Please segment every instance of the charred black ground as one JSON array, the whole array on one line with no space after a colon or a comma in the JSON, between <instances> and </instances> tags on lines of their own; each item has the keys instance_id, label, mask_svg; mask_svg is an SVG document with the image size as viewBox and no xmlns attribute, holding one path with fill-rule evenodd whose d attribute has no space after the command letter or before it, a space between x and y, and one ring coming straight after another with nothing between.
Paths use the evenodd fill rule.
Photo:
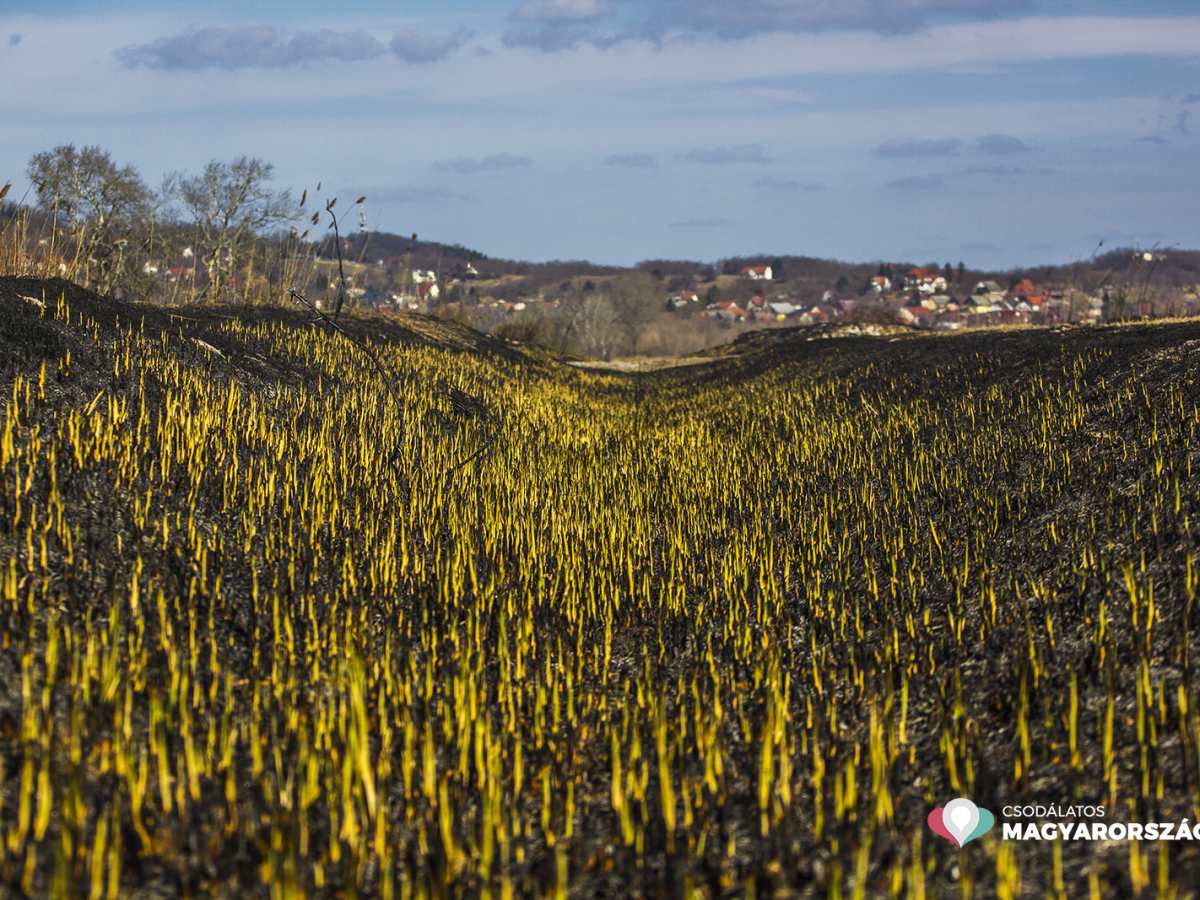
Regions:
<instances>
[{"instance_id":1,"label":"charred black ground","mask_svg":"<svg viewBox=\"0 0 1200 900\"><path fill-rule=\"evenodd\" d=\"M1200 703L1193 677L1200 496L1199 387L1200 321L932 335L904 331L870 337L791 328L749 336L707 364L639 376L583 374L536 350L414 315L343 318L343 328L369 345L422 347L494 361L499 378L548 382L625 407L630 435L613 435L613 452L634 453L630 471L657 471L665 503L674 476L636 440L696 397L742 397L798 378L830 385L813 414L852 408L865 417L1005 402L1061 393L1078 419L1047 455L1032 434L1010 442L992 469L914 499L940 532L914 534L925 575L916 588L867 551L883 545L881 535L835 535L822 565L825 589L793 582L775 620L759 626L786 648L780 658L797 685L815 664L860 674L836 688L836 718L815 694L793 693L790 728L828 732L820 772L849 770L871 784L866 752L872 716L897 711L901 687L881 660L881 648L905 633L922 653L905 688L908 739L886 776L894 823L868 831L861 797L855 814L835 812L832 777L805 771L780 825L761 836L757 740L769 719L757 700L736 707L745 727L729 726L720 794L695 804L696 830L712 835L706 851L668 837L662 817L643 808L638 846L627 844L612 805L608 739L586 715L553 756L528 752L572 783L577 813L566 885L557 883L559 852L535 824L516 837L522 852L506 863L512 891L533 897L563 890L573 897L677 896L694 889L708 896L877 896L910 891L914 851L924 887L939 897L1004 894L998 849L981 841L961 853L924 827L925 814L955 796L948 763L971 771L971 799L998 815L1005 805L1099 804L1117 788L1106 822L1200 822ZM279 802L256 788L250 751L239 745L233 763L242 781L236 823L225 807L225 778L201 778L202 801L132 821L125 778L102 767L121 704L97 708L83 729L93 744L75 749L68 738L80 695L62 661L43 694L27 672L45 669L50 630L70 623L78 640L103 633L139 562L168 591L187 599L196 568L175 538L161 541L137 527L139 497L114 472L59 460L59 469L5 470L0 515L6 597L0 603L0 753L4 761L0 814L5 892L89 896L93 881L85 849L99 824L71 834L57 810L34 841L30 793L50 789L62 803L121 810L120 896L269 896L263 876L277 855ZM169 388L114 374L114 357L131 328L191 369L237 392L327 397L331 416L351 391L328 365L306 365L250 335L258 323L311 333L328 329L305 310L261 307L164 308L105 299L67 282L0 278L0 375L17 448L97 403L127 402L152 419L164 415ZM1141 896L1200 885L1197 843L1020 842L1021 892L1077 896L1090 881L1105 896ZM671 692L711 664L700 657L706 635L712 662L749 699L758 677L735 648L704 623L691 586L684 614L657 617L641 606L627 609L612 642L613 688L581 684L620 709L620 682L647 673ZM479 434L471 448L537 465L530 446L562 466L553 434L524 435L493 393L456 388L448 375L395 373L400 397L429 396L424 423L439 435ZM225 593L214 633L225 670L243 687L271 674L254 650L259 556L250 551L221 558ZM407 841L395 865L397 889L453 896L500 890L455 870L438 835L394 825ZM959 418L935 415L881 455L867 482L882 492L912 465L951 472L960 461L925 451L973 445ZM138 485L159 514L197 514L215 532L235 526L215 477L198 494L180 481ZM386 894L378 861L357 858L316 878L306 862L289 874L291 890L324 897ZM824 483L815 457L806 469L761 472L762 490L772 497L850 507L861 484ZM72 562L52 541L44 568L21 515L52 506L54 494L79 535ZM329 535L332 556L295 551L308 591L333 595L344 576L335 554L357 536ZM734 404L708 417L713 434L757 433L763 441L782 440L786 423L764 407L752 423ZM432 590L415 587L387 602L435 625L453 614ZM530 621L545 645L566 633L562 614L539 601ZM665 524L639 576L662 589L670 530ZM33 714L55 723L35 767L22 735ZM793 521L761 524L789 547L816 540ZM413 554L453 554L448 531L414 538ZM454 802L453 819L474 822L484 801L466 787ZM749 527L750 510L733 502L715 512L730 533ZM446 487L449 505L478 490L469 465ZM334 841L325 809L316 804L307 841ZM987 497L1001 510L986 542L974 530ZM263 739L264 749L294 766L298 747ZM861 639L847 640L842 609L861 611ZM140 699L130 718L135 736L154 728ZM14 382L36 385L44 370L41 399L14 398ZM407 798L396 788L391 797L394 823L404 822ZM161 653L147 664L163 685L172 677ZM483 446L502 421L519 436ZM946 575L966 548L970 578ZM412 702L414 722L433 721L430 703ZM819 830L811 810L817 781L825 814ZM541 820L538 797L526 792L528 822ZM394 607L382 602L362 614L385 621ZM720 560L720 538L692 554ZM372 734L372 760L393 751ZM457 759L458 747L446 736L441 759ZM456 663L442 656L447 691ZM174 757L183 752L173 733L164 737ZM482 639L500 641L498 619ZM65 299L71 321L52 315ZM814 502L800 483L819 484Z\"/></svg>"}]
</instances>

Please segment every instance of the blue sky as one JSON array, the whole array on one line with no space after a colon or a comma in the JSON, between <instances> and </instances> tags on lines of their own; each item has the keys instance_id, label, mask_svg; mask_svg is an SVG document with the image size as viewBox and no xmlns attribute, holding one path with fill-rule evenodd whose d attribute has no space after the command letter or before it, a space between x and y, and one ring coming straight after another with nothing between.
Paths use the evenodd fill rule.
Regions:
<instances>
[{"instance_id":1,"label":"blue sky","mask_svg":"<svg viewBox=\"0 0 1200 900\"><path fill-rule=\"evenodd\" d=\"M457 3L391 0L175 3L5 0L0 9L0 175L21 197L30 156L63 143L100 145L155 186L168 171L198 172L210 160L256 155L274 164L277 186L351 200L365 193L368 222L380 229L472 247L493 256L533 260L580 259L623 265L650 258L712 259L753 253L799 254L855 261L951 262L990 268L1065 262L1090 255L1097 244L1200 248L1200 5L1182 0L685 0L543 0Z\"/></svg>"}]
</instances>

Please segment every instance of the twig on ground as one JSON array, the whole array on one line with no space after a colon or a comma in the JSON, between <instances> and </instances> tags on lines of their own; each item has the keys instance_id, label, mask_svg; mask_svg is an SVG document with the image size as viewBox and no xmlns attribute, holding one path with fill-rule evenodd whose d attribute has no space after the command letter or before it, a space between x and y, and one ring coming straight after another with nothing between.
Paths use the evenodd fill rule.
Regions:
<instances>
[{"instance_id":1,"label":"twig on ground","mask_svg":"<svg viewBox=\"0 0 1200 900\"><path fill-rule=\"evenodd\" d=\"M331 328L351 342L366 354L381 374L386 388L399 409L403 412L404 406L394 388L392 382L393 376L367 344L352 336L333 319L318 308L293 287L288 293L293 300L306 306ZM451 466L447 471L451 478L459 470L492 449L498 440L507 421L508 415L507 410L493 431L476 451L461 461Z\"/></svg>"},{"instance_id":2,"label":"twig on ground","mask_svg":"<svg viewBox=\"0 0 1200 900\"><path fill-rule=\"evenodd\" d=\"M508 416L508 412L506 411L492 433L484 442L482 446L469 456L463 460L449 468L448 475L452 476L459 470L474 460L492 449L502 432L507 421Z\"/></svg>"},{"instance_id":3,"label":"twig on ground","mask_svg":"<svg viewBox=\"0 0 1200 900\"><path fill-rule=\"evenodd\" d=\"M352 336L333 319L319 309L298 291L294 288L290 288L288 294L294 301L303 304L316 314L320 319L364 352L381 374L385 385L399 409L403 410L404 406L397 394L391 382L391 374L368 345Z\"/></svg>"}]
</instances>

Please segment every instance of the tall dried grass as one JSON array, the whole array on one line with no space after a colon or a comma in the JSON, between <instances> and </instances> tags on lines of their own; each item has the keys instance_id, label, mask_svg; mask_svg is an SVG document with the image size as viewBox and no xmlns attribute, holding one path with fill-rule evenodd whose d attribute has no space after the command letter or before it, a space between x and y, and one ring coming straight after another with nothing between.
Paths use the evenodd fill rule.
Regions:
<instances>
[{"instance_id":1,"label":"tall dried grass","mask_svg":"<svg viewBox=\"0 0 1200 900\"><path fill-rule=\"evenodd\" d=\"M77 260L64 258L58 235L52 222L39 217L23 203L3 205L13 185L7 181L0 190L0 246L0 275L73 278L77 265Z\"/></svg>"}]
</instances>

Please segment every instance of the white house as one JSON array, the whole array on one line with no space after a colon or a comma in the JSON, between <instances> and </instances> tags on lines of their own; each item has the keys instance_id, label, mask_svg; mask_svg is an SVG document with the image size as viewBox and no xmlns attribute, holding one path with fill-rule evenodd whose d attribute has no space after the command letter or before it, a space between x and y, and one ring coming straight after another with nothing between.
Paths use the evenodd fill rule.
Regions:
<instances>
[{"instance_id":1,"label":"white house","mask_svg":"<svg viewBox=\"0 0 1200 900\"><path fill-rule=\"evenodd\" d=\"M741 273L741 277L751 280L773 280L772 270L770 266L749 266L744 268Z\"/></svg>"}]
</instances>

